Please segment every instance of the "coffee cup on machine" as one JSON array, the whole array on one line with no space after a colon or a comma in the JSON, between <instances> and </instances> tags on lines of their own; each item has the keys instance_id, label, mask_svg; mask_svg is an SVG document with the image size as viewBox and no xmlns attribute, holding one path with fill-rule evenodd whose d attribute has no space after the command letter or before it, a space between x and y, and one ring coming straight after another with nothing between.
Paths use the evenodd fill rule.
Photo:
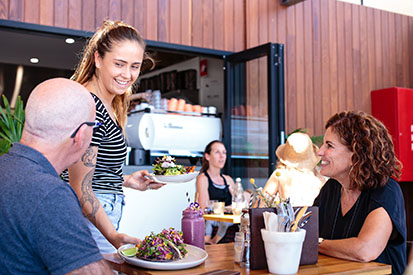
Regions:
<instances>
[{"instance_id":1,"label":"coffee cup on machine","mask_svg":"<svg viewBox=\"0 0 413 275\"><path fill-rule=\"evenodd\" d=\"M214 106L209 106L208 109L208 113L211 115L216 115L216 107Z\"/></svg>"},{"instance_id":2,"label":"coffee cup on machine","mask_svg":"<svg viewBox=\"0 0 413 275\"><path fill-rule=\"evenodd\" d=\"M180 111L184 111L185 109L185 105L186 103L184 99L180 99L178 100L177 109L175 110Z\"/></svg>"},{"instance_id":3,"label":"coffee cup on machine","mask_svg":"<svg viewBox=\"0 0 413 275\"><path fill-rule=\"evenodd\" d=\"M178 100L175 98L171 98L168 102L168 110L171 111L176 111L177 107Z\"/></svg>"}]
</instances>

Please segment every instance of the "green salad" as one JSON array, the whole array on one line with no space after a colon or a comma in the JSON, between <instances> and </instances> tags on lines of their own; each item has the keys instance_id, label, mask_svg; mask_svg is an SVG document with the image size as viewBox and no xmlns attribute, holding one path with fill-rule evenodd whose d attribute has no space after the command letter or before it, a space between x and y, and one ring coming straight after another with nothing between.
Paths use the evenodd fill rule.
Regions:
<instances>
[{"instance_id":1,"label":"green salad","mask_svg":"<svg viewBox=\"0 0 413 275\"><path fill-rule=\"evenodd\" d=\"M180 165L176 164L175 158L174 158L170 156L163 156L162 159L158 157L153 165L153 171L155 175L177 175L186 174L187 172L184 165Z\"/></svg>"}]
</instances>

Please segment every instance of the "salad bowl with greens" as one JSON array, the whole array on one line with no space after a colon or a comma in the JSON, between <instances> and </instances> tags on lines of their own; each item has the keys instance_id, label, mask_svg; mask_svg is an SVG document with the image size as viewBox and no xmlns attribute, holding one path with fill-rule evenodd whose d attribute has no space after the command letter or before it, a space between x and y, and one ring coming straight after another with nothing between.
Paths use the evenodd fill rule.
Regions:
<instances>
[{"instance_id":1,"label":"salad bowl with greens","mask_svg":"<svg viewBox=\"0 0 413 275\"><path fill-rule=\"evenodd\" d=\"M153 174L151 174L152 179L157 182L164 183L180 183L187 182L195 178L198 174L198 172L194 172L196 166L187 167L177 164L175 158L170 156L164 156L161 158L157 158L153 165Z\"/></svg>"},{"instance_id":2,"label":"salad bowl with greens","mask_svg":"<svg viewBox=\"0 0 413 275\"><path fill-rule=\"evenodd\" d=\"M171 175L177 175L186 174L187 172L184 165L180 165L176 164L176 159L170 156L163 156L162 158L158 158L156 159L154 164L153 165L153 170L155 175L166 175L164 176Z\"/></svg>"}]
</instances>

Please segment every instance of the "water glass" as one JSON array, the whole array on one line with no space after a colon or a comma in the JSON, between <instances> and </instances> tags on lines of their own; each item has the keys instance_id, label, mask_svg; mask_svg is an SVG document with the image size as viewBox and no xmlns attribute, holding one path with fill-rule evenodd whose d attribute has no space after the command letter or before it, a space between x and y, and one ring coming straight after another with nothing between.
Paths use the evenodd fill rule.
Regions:
<instances>
[{"instance_id":1,"label":"water glass","mask_svg":"<svg viewBox=\"0 0 413 275\"><path fill-rule=\"evenodd\" d=\"M214 214L219 215L223 215L224 213L225 203L223 202L218 202L218 201L213 203L213 210Z\"/></svg>"}]
</instances>

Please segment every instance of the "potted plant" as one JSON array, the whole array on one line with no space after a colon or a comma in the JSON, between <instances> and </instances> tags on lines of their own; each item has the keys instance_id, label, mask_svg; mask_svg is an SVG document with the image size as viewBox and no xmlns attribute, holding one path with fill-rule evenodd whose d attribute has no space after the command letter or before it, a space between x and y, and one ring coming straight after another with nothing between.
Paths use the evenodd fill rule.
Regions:
<instances>
[{"instance_id":1,"label":"potted plant","mask_svg":"<svg viewBox=\"0 0 413 275\"><path fill-rule=\"evenodd\" d=\"M7 153L10 148L14 142L19 142L21 138L24 123L25 113L23 107L23 103L19 95L17 99L16 104L14 110L11 109L7 98L3 95L2 97L4 105L4 110L0 107L0 155Z\"/></svg>"}]
</instances>

